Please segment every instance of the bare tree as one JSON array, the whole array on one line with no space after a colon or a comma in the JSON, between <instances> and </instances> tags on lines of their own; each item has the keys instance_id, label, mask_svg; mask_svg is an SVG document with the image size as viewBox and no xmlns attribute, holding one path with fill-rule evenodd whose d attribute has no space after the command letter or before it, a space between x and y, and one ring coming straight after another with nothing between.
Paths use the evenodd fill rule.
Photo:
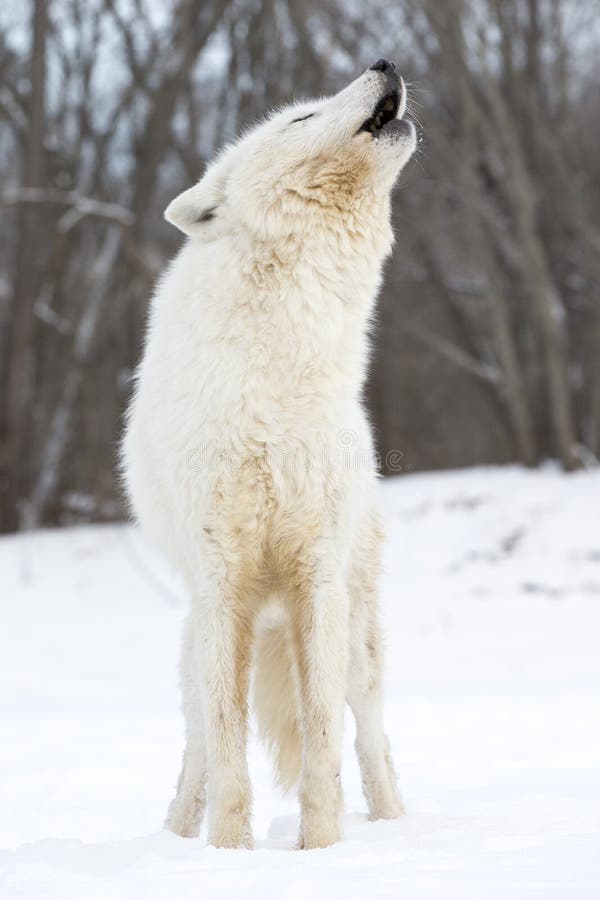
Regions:
<instances>
[{"instance_id":1,"label":"bare tree","mask_svg":"<svg viewBox=\"0 0 600 900\"><path fill-rule=\"evenodd\" d=\"M34 333L34 306L40 283L40 272L37 265L42 229L39 216L35 208L26 204L21 207L19 216L10 341L8 345L8 361L5 379L5 399L3 404L4 436L3 472L0 480L3 529L10 530L18 525L19 500L26 490L30 469L31 422L35 376ZM27 128L25 136L23 178L24 185L30 189L45 185L45 168L46 164L44 143L45 125L46 52L48 33L48 0L40 0L32 6L31 31L32 37L29 68L30 88L27 100Z\"/></svg>"},{"instance_id":2,"label":"bare tree","mask_svg":"<svg viewBox=\"0 0 600 900\"><path fill-rule=\"evenodd\" d=\"M422 122L420 151L393 203L397 242L382 294L369 399L383 450L401 451L402 463L421 468L516 460L531 465L552 456L570 470L600 454L600 313L599 90L594 0L451 0L402 0L396 5L370 0L359 10L337 0L275 3L252 0L182 0L162 6L143 0L32 0L8 17L0 10L0 203L7 214L0 221L0 318L2 346L0 417L0 529L123 515L115 469L121 417L139 352L152 283L178 240L162 222L162 210L173 196L199 177L216 148L266 109L290 97L336 91L379 56L395 57L411 81L411 114Z\"/></svg>"}]
</instances>

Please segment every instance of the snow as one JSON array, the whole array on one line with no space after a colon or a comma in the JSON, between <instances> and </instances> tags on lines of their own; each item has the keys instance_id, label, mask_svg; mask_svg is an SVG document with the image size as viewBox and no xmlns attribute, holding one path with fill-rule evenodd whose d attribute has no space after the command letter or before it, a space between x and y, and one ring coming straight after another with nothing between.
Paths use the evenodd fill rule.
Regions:
<instances>
[{"instance_id":1,"label":"snow","mask_svg":"<svg viewBox=\"0 0 600 900\"><path fill-rule=\"evenodd\" d=\"M386 722L409 815L396 822L367 822L353 746L352 721L347 722L343 778L346 799L345 840L335 847L305 853L293 850L299 821L295 798L280 795L272 785L269 762L254 740L249 751L254 790L255 851L223 851L160 831L177 773L183 744L176 673L180 625L186 605L182 589L136 530L126 526L84 527L1 539L0 566L5 591L1 634L3 739L0 743L0 896L9 900L185 900L189 898L379 898L487 900L600 897L600 596L599 471L566 476L551 467L534 472L511 468L407 476L380 484L388 537L382 595L388 649Z\"/></svg>"}]
</instances>

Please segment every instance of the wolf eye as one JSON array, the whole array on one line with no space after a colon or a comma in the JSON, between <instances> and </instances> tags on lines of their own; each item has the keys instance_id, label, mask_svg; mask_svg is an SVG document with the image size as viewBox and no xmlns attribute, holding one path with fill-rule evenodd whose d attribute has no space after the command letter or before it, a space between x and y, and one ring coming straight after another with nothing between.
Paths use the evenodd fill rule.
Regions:
<instances>
[{"instance_id":1,"label":"wolf eye","mask_svg":"<svg viewBox=\"0 0 600 900\"><path fill-rule=\"evenodd\" d=\"M316 114L314 113L310 113L308 114L303 116L295 119L288 124L292 124L303 121L312 117Z\"/></svg>"},{"instance_id":2,"label":"wolf eye","mask_svg":"<svg viewBox=\"0 0 600 900\"><path fill-rule=\"evenodd\" d=\"M199 215L195 220L196 223L202 223L207 222L215 218L215 214L218 207L214 206L202 211Z\"/></svg>"}]
</instances>

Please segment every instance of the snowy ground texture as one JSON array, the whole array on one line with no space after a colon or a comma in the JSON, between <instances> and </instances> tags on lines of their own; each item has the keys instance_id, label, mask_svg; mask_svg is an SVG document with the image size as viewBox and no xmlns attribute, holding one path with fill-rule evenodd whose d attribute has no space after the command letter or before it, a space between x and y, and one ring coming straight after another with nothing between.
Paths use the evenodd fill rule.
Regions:
<instances>
[{"instance_id":1,"label":"snowy ground texture","mask_svg":"<svg viewBox=\"0 0 600 900\"><path fill-rule=\"evenodd\" d=\"M555 470L479 469L462 472L409 476L380 486L389 539L382 592L388 651L386 722L409 815L397 822L367 822L353 746L352 724L347 722L343 778L346 800L345 839L336 847L304 853L292 850L298 827L296 799L280 796L272 785L268 761L254 741L249 750L255 797L255 851L222 851L160 831L177 773L182 746L176 671L180 623L186 606L183 594L136 531L127 527L87 527L0 540L3 597L0 643L3 738L0 744L0 895L3 900L185 900L189 898L343 898L347 900L384 897L494 900L599 898L600 890L600 472L588 472L566 477Z\"/></svg>"}]
</instances>

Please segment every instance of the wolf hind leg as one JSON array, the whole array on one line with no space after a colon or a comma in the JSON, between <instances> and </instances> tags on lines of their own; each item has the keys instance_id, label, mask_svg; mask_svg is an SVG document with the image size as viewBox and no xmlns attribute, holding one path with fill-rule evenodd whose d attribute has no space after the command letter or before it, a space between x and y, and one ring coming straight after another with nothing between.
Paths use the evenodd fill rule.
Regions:
<instances>
[{"instance_id":1,"label":"wolf hind leg","mask_svg":"<svg viewBox=\"0 0 600 900\"><path fill-rule=\"evenodd\" d=\"M183 837L196 837L199 833L206 805L207 759L203 708L199 673L194 650L194 639L191 621L187 620L184 626L180 672L182 695L182 704L185 720L186 743L182 766L177 785L176 794L169 807L165 823L166 828Z\"/></svg>"},{"instance_id":2,"label":"wolf hind leg","mask_svg":"<svg viewBox=\"0 0 600 900\"><path fill-rule=\"evenodd\" d=\"M398 788L388 739L384 732L383 717L383 650L378 614L378 599L377 594L379 529L375 522L370 526L363 543L358 547L349 582L351 608L350 617L350 659L348 673L347 700L352 710L356 724L356 739L355 746L360 766L363 789L371 820L399 818L405 811Z\"/></svg>"}]
</instances>

